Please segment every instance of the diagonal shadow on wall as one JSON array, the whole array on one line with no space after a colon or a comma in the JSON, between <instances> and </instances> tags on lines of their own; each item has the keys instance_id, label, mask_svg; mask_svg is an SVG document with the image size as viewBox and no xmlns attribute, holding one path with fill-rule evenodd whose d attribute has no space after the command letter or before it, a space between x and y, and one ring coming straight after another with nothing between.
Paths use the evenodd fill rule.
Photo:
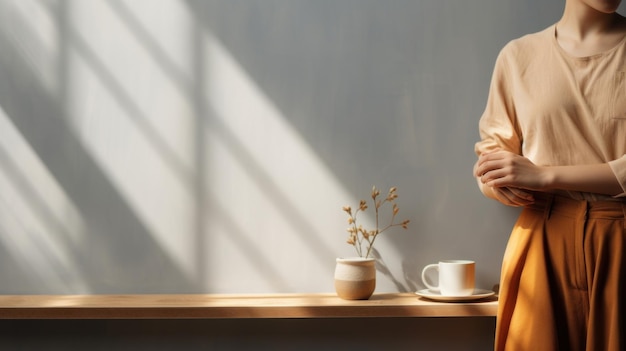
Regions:
<instances>
[{"instance_id":1,"label":"diagonal shadow on wall","mask_svg":"<svg viewBox=\"0 0 626 351\"><path fill-rule=\"evenodd\" d=\"M194 32L194 78L189 80L168 57L166 52L159 47L149 30L143 25L130 8L121 1L112 0L108 4L144 48L159 65L170 80L174 84L189 97L193 99L199 126L196 131L198 180L195 185L199 209L211 211L213 217L222 222L228 233L228 239L242 251L258 272L254 274L266 277L265 281L274 286L276 291L289 291L288 287L284 282L286 277L281 277L272 260L245 239L246 232L238 227L232 213L233 209L225 209L215 202L211 193L221 189L206 189L202 182L206 178L204 154L207 148L206 139L209 132L234 155L235 161L249 174L253 175L256 186L275 207L279 209L286 221L301 232L300 237L312 251L317 253L316 258L320 264L325 264L328 257L332 257L332 250L317 239L308 219L293 206L292 201L264 169L260 163L247 151L245 145L221 119L206 101L206 88L202 78L206 68L206 58L204 52L212 48L206 48L203 34L207 27L197 26ZM206 263L201 260L208 254L202 250L205 240L204 225L197 225L198 271L202 272ZM198 212L198 219L201 220L206 214ZM91 54L93 62L98 59ZM207 165L215 167L219 165Z\"/></svg>"},{"instance_id":2,"label":"diagonal shadow on wall","mask_svg":"<svg viewBox=\"0 0 626 351\"><path fill-rule=\"evenodd\" d=\"M77 139L64 119L63 108L55 96L51 96L43 86L6 33L0 33L0 45L3 49L0 55L0 78L3 82L0 94L0 104L15 126L37 154L67 195L80 211L88 231L71 250L72 259L89 289L101 293L191 292L200 290L198 285L188 278L162 248L158 245L115 187ZM30 198L30 202L36 202L37 198ZM102 213L103 208L107 208L107 213ZM41 292L50 292L41 287Z\"/></svg>"},{"instance_id":3,"label":"diagonal shadow on wall","mask_svg":"<svg viewBox=\"0 0 626 351\"><path fill-rule=\"evenodd\" d=\"M476 199L482 199L471 176L477 117L484 106L480 90L472 88L482 83L487 88L492 62L477 64L470 60L483 60L486 48L498 54L492 42L497 39L505 43L507 32L494 33L490 25L515 15L515 7L493 1L493 10L504 12L494 22L474 20L485 17L480 7L451 1L440 2L333 0L307 1L272 0L262 1L230 0L186 0L187 4L203 26L219 40L280 111L285 119L311 147L348 192L358 197L364 189L391 181L401 189L403 198L411 207L408 215L412 222L408 235L399 234L388 238L403 261L404 276L394 277L392 269L385 272L399 290L416 290L417 268L444 252L486 256L477 242L483 240L504 246L503 236L493 237L494 226L488 221L475 221L490 214L476 205ZM500 209L503 223L514 220L515 212ZM464 70L463 60L469 60L481 70ZM484 266L497 267L500 257L493 256ZM474 236L460 236L472 228ZM451 222L446 216L455 213L457 219ZM469 87L471 91L459 91Z\"/></svg>"},{"instance_id":4,"label":"diagonal shadow on wall","mask_svg":"<svg viewBox=\"0 0 626 351\"><path fill-rule=\"evenodd\" d=\"M381 178L386 181L386 170L394 167L387 152L396 140L397 125L394 120L368 117L377 114L384 117L387 113L373 97L379 96L393 100L399 97L388 95L402 87L377 87L367 83L382 74L406 75L402 78L410 78L410 73L402 70L389 71L389 67L382 67L380 71L363 72L362 68L372 62L367 56L368 52L384 52L392 46L374 40L372 46L365 43L370 39L367 34L354 36L359 28L367 31L389 7L406 10L407 5L395 6L390 4L352 1L330 2L272 0L261 2L239 1L200 1L188 0L187 4L202 26L222 43L247 73L277 107L285 119L309 145L349 192L362 195L362 189L368 189ZM255 162L236 141L237 137L216 119L212 127L227 133L227 141L243 163L254 166ZM267 195L277 198L277 203L288 203L284 197L274 195L281 189L262 173L255 173L261 189L271 189ZM306 219L294 211L292 206L282 206L287 218L293 222L306 223ZM409 289L387 269L383 271L400 291ZM302 240L309 240L316 237L316 233L303 233ZM406 11L402 15L403 20L412 15ZM340 22L348 18L348 29ZM397 59L397 53L389 52L390 57ZM263 168L259 166L250 168L255 172ZM326 256L332 255L332 250L326 248ZM400 248L412 246L400 244Z\"/></svg>"}]
</instances>

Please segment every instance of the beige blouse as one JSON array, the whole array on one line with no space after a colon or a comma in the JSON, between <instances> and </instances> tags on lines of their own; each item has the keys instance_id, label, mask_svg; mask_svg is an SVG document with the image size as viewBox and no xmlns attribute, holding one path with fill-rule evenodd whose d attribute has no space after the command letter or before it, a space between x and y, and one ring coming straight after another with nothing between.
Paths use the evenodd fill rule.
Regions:
<instances>
[{"instance_id":1,"label":"beige blouse","mask_svg":"<svg viewBox=\"0 0 626 351\"><path fill-rule=\"evenodd\" d=\"M496 149L503 149L523 155L538 165L578 165L604 163L608 162L626 193L626 38L618 45L609 51L589 57L574 57L565 52L556 41L555 24L545 30L513 40L504 47L497 58L486 108L480 120L479 127L481 139L474 147L477 154ZM570 197L592 200L610 198L599 194L567 192Z\"/></svg>"}]
</instances>

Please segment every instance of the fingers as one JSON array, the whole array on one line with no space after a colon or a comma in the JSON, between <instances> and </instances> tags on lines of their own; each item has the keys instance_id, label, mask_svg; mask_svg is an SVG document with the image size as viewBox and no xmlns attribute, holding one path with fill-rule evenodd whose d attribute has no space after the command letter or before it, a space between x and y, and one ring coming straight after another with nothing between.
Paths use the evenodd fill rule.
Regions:
<instances>
[{"instance_id":1,"label":"fingers","mask_svg":"<svg viewBox=\"0 0 626 351\"><path fill-rule=\"evenodd\" d=\"M506 158L510 152L504 151L492 151L494 152L485 153L480 155L474 167L474 174L477 178L481 176L488 172L502 167L502 161L506 159Z\"/></svg>"},{"instance_id":2,"label":"fingers","mask_svg":"<svg viewBox=\"0 0 626 351\"><path fill-rule=\"evenodd\" d=\"M520 185L511 183L517 179L520 171L524 171L528 168L526 164L527 159L521 156L508 151L495 151L480 155L474 167L474 175L481 178L481 182L490 186L515 186Z\"/></svg>"},{"instance_id":3,"label":"fingers","mask_svg":"<svg viewBox=\"0 0 626 351\"><path fill-rule=\"evenodd\" d=\"M480 155L473 168L474 177L480 178L480 182L491 188L494 194L499 201L506 205L518 207L528 205L534 203L534 198L532 192L522 189L524 186L521 175L525 174L523 171L527 168L525 163L520 160L521 156L509 151L501 150L494 150Z\"/></svg>"},{"instance_id":4,"label":"fingers","mask_svg":"<svg viewBox=\"0 0 626 351\"><path fill-rule=\"evenodd\" d=\"M510 176L508 172L502 169L498 168L498 169L491 170L483 173L480 177L482 183L492 187L501 187L511 185L509 180Z\"/></svg>"},{"instance_id":5,"label":"fingers","mask_svg":"<svg viewBox=\"0 0 626 351\"><path fill-rule=\"evenodd\" d=\"M480 159L474 166L473 172L475 177L479 178L482 183L490 186L494 186L493 181L506 176L506 172L503 171L503 166L495 161L485 161L484 159Z\"/></svg>"},{"instance_id":6,"label":"fingers","mask_svg":"<svg viewBox=\"0 0 626 351\"><path fill-rule=\"evenodd\" d=\"M516 207L525 206L534 203L534 198L531 193L515 188L510 188L504 187L502 188L492 188L494 193L499 201L503 204Z\"/></svg>"},{"instance_id":7,"label":"fingers","mask_svg":"<svg viewBox=\"0 0 626 351\"><path fill-rule=\"evenodd\" d=\"M517 201L521 202L525 204L526 204L534 202L534 197L532 193L518 188L505 188L510 191L512 195L516 197Z\"/></svg>"}]
</instances>

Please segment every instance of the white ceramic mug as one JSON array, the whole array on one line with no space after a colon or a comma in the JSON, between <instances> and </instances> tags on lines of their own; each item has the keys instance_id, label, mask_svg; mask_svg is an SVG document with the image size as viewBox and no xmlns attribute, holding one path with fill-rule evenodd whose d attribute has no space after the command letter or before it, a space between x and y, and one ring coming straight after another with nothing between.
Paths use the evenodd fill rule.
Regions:
<instances>
[{"instance_id":1,"label":"white ceramic mug","mask_svg":"<svg viewBox=\"0 0 626 351\"><path fill-rule=\"evenodd\" d=\"M443 260L438 263L426 265L422 271L422 282L431 290L440 292L442 296L469 296L473 294L475 286L475 262L468 260ZM433 269L438 270L438 286L434 286L428 282L426 278L428 271Z\"/></svg>"}]
</instances>

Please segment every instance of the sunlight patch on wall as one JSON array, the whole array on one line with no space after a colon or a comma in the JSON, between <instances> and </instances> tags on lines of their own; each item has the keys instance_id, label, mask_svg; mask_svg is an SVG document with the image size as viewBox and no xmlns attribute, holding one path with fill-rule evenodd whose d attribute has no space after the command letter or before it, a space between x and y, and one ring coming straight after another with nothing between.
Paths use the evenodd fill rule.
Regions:
<instances>
[{"instance_id":1,"label":"sunlight patch on wall","mask_svg":"<svg viewBox=\"0 0 626 351\"><path fill-rule=\"evenodd\" d=\"M193 190L195 167L193 103L184 89L186 83L163 67L162 60L189 63L190 50L180 44L180 38L191 37L190 20L184 10L170 11L163 7L159 7L163 22L155 21L150 25L140 22L141 14L114 6L115 2L97 1L76 1L71 9L68 75L69 102L67 107L71 125L77 137L148 230L184 271L190 274L194 272L194 217L194 194ZM158 53L151 51L153 38L159 38L159 45L165 46ZM161 34L170 31L177 33L165 43ZM177 6L175 2L159 2L159 5ZM175 60L157 55L172 55ZM137 25L144 29L140 34L137 29Z\"/></svg>"},{"instance_id":2,"label":"sunlight patch on wall","mask_svg":"<svg viewBox=\"0 0 626 351\"><path fill-rule=\"evenodd\" d=\"M316 271L321 267L334 267L334 259L344 241L343 230L333 219L342 218L340 202L351 198L336 178L262 90L217 39L205 32L204 46L207 66L204 78L207 94L206 99L214 114L207 130L209 145L207 186L212 192L212 199L218 207L226 209L242 230L239 235L263 255L267 266L279 266L285 283L301 287L307 284L309 270ZM235 243L228 243L234 233L223 232L219 218L211 217L208 226L220 234L215 239L230 250L210 251L214 262L234 260L245 264L239 267L243 272L248 269L254 270L260 263L253 260ZM255 284L269 284L261 277Z\"/></svg>"}]
</instances>

